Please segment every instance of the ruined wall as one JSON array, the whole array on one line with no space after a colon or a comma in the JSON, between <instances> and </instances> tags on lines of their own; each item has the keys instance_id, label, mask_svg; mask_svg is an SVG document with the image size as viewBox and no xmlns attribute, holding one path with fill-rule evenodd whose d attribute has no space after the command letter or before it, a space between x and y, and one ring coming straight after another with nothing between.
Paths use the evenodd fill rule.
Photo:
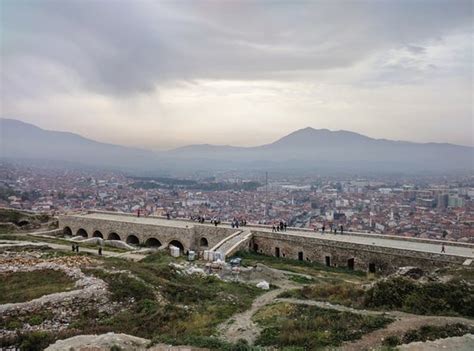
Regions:
<instances>
[{"instance_id":1,"label":"ruined wall","mask_svg":"<svg viewBox=\"0 0 474 351\"><path fill-rule=\"evenodd\" d=\"M354 270L369 271L369 265L378 272L390 273L400 266L417 266L426 269L432 269L438 266L444 266L451 263L461 264L465 258L449 255L412 251L336 241L324 240L318 238L287 235L283 233L273 233L253 231L253 237L248 249L267 255L276 256L278 247L280 257L321 263L336 267L348 267L352 263L348 260L353 260Z\"/></svg>"}]
</instances>

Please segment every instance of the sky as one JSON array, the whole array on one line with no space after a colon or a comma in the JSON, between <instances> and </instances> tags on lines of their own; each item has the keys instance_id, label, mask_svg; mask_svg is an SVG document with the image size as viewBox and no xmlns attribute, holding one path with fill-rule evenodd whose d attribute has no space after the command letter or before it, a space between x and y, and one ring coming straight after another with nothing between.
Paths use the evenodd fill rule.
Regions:
<instances>
[{"instance_id":1,"label":"sky","mask_svg":"<svg viewBox=\"0 0 474 351\"><path fill-rule=\"evenodd\" d=\"M474 146L474 111L473 55L474 31L473 0L325 1L244 1L42 0L1 0L0 40L1 44L1 117L18 119L47 129L69 131L100 141L157 150L202 143L253 146L271 142L295 130L307 127L354 131L371 137L420 142L445 142Z\"/></svg>"}]
</instances>

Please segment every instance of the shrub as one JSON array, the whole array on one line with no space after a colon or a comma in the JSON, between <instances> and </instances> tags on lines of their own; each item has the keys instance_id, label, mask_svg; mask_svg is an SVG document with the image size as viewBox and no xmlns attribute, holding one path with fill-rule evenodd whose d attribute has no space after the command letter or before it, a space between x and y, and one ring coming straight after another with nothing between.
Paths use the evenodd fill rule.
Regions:
<instances>
[{"instance_id":1,"label":"shrub","mask_svg":"<svg viewBox=\"0 0 474 351\"><path fill-rule=\"evenodd\" d=\"M401 344L401 341L399 337L397 336L388 336L388 337L384 339L383 344L385 346L394 347Z\"/></svg>"},{"instance_id":2,"label":"shrub","mask_svg":"<svg viewBox=\"0 0 474 351\"><path fill-rule=\"evenodd\" d=\"M454 324L450 324L443 326L433 326L429 325L423 326L418 329L411 330L405 333L402 339L401 343L405 344L413 342L420 341L434 340L438 339L464 335L468 333L474 333L474 328L468 326L461 323L456 323Z\"/></svg>"},{"instance_id":3,"label":"shrub","mask_svg":"<svg viewBox=\"0 0 474 351\"><path fill-rule=\"evenodd\" d=\"M366 292L364 300L364 306L371 308L400 309L408 312L420 314L457 314L472 317L474 317L474 287L463 281L457 280L453 280L446 283L432 282L424 284L418 283L407 278L397 277L378 282Z\"/></svg>"}]
</instances>

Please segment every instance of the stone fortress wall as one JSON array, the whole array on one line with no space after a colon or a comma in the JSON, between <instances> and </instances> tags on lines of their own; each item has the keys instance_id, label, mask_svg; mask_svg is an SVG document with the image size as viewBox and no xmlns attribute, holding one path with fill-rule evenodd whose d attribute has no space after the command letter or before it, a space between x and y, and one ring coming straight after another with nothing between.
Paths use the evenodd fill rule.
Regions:
<instances>
[{"instance_id":1,"label":"stone fortress wall","mask_svg":"<svg viewBox=\"0 0 474 351\"><path fill-rule=\"evenodd\" d=\"M288 235L284 233L271 233L260 231L253 231L253 237L249 245L250 250L266 255L305 261L316 262L333 267L348 267L356 270L378 272L390 272L401 266L415 266L426 269L431 269L449 264L461 264L467 259L463 257L425 252L404 250L371 245L354 244L349 242L333 241L315 237Z\"/></svg>"},{"instance_id":2,"label":"stone fortress wall","mask_svg":"<svg viewBox=\"0 0 474 351\"><path fill-rule=\"evenodd\" d=\"M199 252L210 249L241 229L250 230L252 234L251 239L244 242L239 247L267 255L306 261L317 262L330 266L347 267L351 269L374 272L390 272L401 266L417 266L427 269L431 269L449 264L463 264L468 259L473 259L472 255L453 255L437 252L381 246L370 243L370 238L379 238L384 236L378 235L366 234L367 242L363 244L340 240L331 240L323 235L317 235L313 232L306 231L293 228L287 232L272 232L262 226L250 226L243 228L235 229L225 224L216 227L209 224L199 224L193 221L181 220L168 220L160 218L145 217L141 219L134 215L90 211L89 215L105 213L105 218L94 218L87 215L67 215L59 217L59 228L72 235L80 235L90 237L99 236L105 239L126 241L130 244L161 247L172 245L180 247L183 251L194 250ZM447 243L447 245L464 247L465 252L473 252L474 244ZM423 239L414 239L413 243L430 243L441 246L440 241ZM394 241L411 241L407 238L398 238ZM356 235L365 236L360 233Z\"/></svg>"},{"instance_id":3,"label":"stone fortress wall","mask_svg":"<svg viewBox=\"0 0 474 351\"><path fill-rule=\"evenodd\" d=\"M148 246L153 247L168 246L172 243L184 250L203 250L212 247L236 231L233 228L205 226L197 225L193 222L181 226L165 225L138 223L117 220L97 219L84 216L71 215L59 216L59 227L74 236L95 237L99 237L110 240L121 240L131 244Z\"/></svg>"}]
</instances>

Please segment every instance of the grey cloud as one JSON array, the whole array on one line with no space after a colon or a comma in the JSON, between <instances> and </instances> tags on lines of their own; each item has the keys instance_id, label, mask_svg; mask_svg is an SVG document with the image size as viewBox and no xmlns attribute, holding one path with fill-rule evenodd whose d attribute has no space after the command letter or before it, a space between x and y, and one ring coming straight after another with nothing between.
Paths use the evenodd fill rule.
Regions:
<instances>
[{"instance_id":1,"label":"grey cloud","mask_svg":"<svg viewBox=\"0 0 474 351\"><path fill-rule=\"evenodd\" d=\"M425 53L427 48L419 46L415 45L407 45L406 49L411 53L416 55Z\"/></svg>"},{"instance_id":2,"label":"grey cloud","mask_svg":"<svg viewBox=\"0 0 474 351\"><path fill-rule=\"evenodd\" d=\"M441 37L454 30L468 30L472 20L472 1L352 1L340 2L326 1L310 2L182 1L178 2L49 0L41 1L22 1L4 0L2 15L2 79L13 93L25 85L17 82L29 78L22 75L23 67L17 63L20 58L29 58L23 62L48 62L59 67L66 72L73 72L78 81L87 88L100 93L118 95L151 91L158 84L168 81L202 79L248 79L280 77L296 72L348 67L380 50L402 46L414 53L423 51L418 42ZM48 86L48 74L43 74L42 90Z\"/></svg>"}]
</instances>

